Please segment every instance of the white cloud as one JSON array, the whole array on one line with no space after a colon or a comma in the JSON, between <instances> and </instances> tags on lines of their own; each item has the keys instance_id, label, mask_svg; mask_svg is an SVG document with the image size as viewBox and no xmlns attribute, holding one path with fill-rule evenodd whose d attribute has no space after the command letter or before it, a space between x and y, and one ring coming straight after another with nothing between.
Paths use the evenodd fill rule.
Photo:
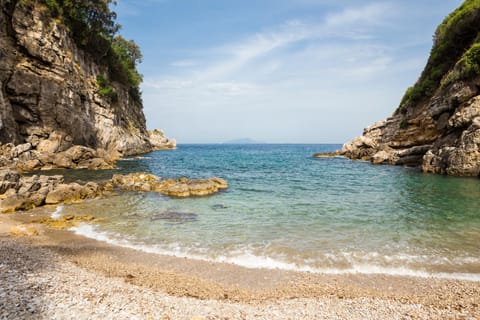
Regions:
<instances>
[{"instance_id":1,"label":"white cloud","mask_svg":"<svg viewBox=\"0 0 480 320\"><path fill-rule=\"evenodd\" d=\"M208 135L227 134L218 140L248 136L262 140L268 140L278 131L285 135L277 137L277 141L294 141L316 133L323 142L339 142L338 134L329 138L328 134L336 131L348 112L355 121L362 121L362 125L369 125L368 115L370 111L383 107L392 112L394 101L389 90L372 91L368 86L381 88L389 72L409 65L396 66L393 48L382 43L378 38L378 28L387 26L394 12L392 5L383 2L353 7L326 16L324 20L317 23L295 20L258 32L237 41L220 45L208 49L209 59L205 59L205 49L197 56L189 51L189 59L173 61L169 64L176 67L167 74L145 80L144 89L146 105L161 106L163 111L146 108L147 112L159 114L158 119L172 119L176 121L186 116L195 120L186 128L176 128L172 132L180 141L201 142L192 138L194 130L203 130L202 124L208 123ZM361 127L345 129L342 135L352 136L362 131ZM348 109L361 103L363 108ZM202 131L204 141L208 141L206 132ZM155 126L164 126L161 120Z\"/></svg>"},{"instance_id":2,"label":"white cloud","mask_svg":"<svg viewBox=\"0 0 480 320\"><path fill-rule=\"evenodd\" d=\"M352 25L365 24L370 25L381 24L385 22L385 18L391 13L395 11L392 5L388 3L373 3L367 5L363 7L353 8L348 8L338 13L334 13L327 16L325 24L330 27L340 27L342 28L349 27Z\"/></svg>"}]
</instances>

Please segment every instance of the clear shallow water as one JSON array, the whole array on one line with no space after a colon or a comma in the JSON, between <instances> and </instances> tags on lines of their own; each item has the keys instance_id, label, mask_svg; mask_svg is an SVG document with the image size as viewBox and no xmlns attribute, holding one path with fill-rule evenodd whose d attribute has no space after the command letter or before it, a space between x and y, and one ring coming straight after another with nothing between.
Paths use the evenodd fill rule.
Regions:
<instances>
[{"instance_id":1,"label":"clear shallow water","mask_svg":"<svg viewBox=\"0 0 480 320\"><path fill-rule=\"evenodd\" d=\"M180 145L176 151L162 151L149 154L137 161L126 159L119 163L119 172L148 171L160 176L197 178L219 176L229 181L229 190L210 197L183 199L173 199L154 193L128 193L109 198L63 207L61 214L90 214L106 218L106 222L95 226L83 225L76 229L77 233L146 251L210 260L230 262L250 267L261 267L339 273L350 272L381 273L475 279L480 281L480 180L444 177L422 174L416 169L374 165L342 158L317 159L312 157L312 153L336 150L339 145ZM87 173L78 170L74 179Z\"/></svg>"}]
</instances>

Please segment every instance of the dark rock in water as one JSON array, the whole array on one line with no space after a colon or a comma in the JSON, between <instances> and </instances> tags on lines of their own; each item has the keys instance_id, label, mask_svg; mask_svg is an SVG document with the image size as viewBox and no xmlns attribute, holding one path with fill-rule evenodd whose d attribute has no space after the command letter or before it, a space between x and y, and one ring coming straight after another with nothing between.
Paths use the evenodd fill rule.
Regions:
<instances>
[{"instance_id":1,"label":"dark rock in water","mask_svg":"<svg viewBox=\"0 0 480 320\"><path fill-rule=\"evenodd\" d=\"M187 212L171 211L164 211L151 217L152 222L153 221L160 220L164 220L171 224L181 224L189 222L194 222L198 220L198 215L194 213Z\"/></svg>"},{"instance_id":2,"label":"dark rock in water","mask_svg":"<svg viewBox=\"0 0 480 320\"><path fill-rule=\"evenodd\" d=\"M216 210L223 209L229 208L223 204L216 204L212 206L212 209Z\"/></svg>"}]
</instances>

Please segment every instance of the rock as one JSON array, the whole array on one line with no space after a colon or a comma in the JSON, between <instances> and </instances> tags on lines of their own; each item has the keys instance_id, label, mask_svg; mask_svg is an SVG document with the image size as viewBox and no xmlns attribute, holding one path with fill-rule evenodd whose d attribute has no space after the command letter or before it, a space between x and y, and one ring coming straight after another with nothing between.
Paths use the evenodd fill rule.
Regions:
<instances>
[{"instance_id":1,"label":"rock","mask_svg":"<svg viewBox=\"0 0 480 320\"><path fill-rule=\"evenodd\" d=\"M384 150L383 150L376 153L372 156L372 162L375 164L383 164L390 163L392 158L392 154Z\"/></svg>"},{"instance_id":2,"label":"rock","mask_svg":"<svg viewBox=\"0 0 480 320\"><path fill-rule=\"evenodd\" d=\"M173 197L187 197L191 196L190 189L187 183L185 183L179 182L167 187L160 192L164 194Z\"/></svg>"},{"instance_id":3,"label":"rock","mask_svg":"<svg viewBox=\"0 0 480 320\"><path fill-rule=\"evenodd\" d=\"M185 177L182 177L177 180L169 179L161 179L155 175L144 173L132 173L134 174L124 175L117 174L113 176L111 181L112 185L118 187L123 190L140 191L152 191L161 193L169 196L176 197L203 196L219 192L219 190L228 188L228 183L223 179L217 177L213 177L208 179L193 179L191 180Z\"/></svg>"},{"instance_id":4,"label":"rock","mask_svg":"<svg viewBox=\"0 0 480 320\"><path fill-rule=\"evenodd\" d=\"M96 158L96 152L94 149L79 145L75 145L62 153L64 156L72 161L77 163L81 161L84 161Z\"/></svg>"},{"instance_id":5,"label":"rock","mask_svg":"<svg viewBox=\"0 0 480 320\"><path fill-rule=\"evenodd\" d=\"M108 75L107 70L88 54L77 46L68 29L60 22L50 16L43 4L33 1L2 1L0 35L0 118L0 143L11 143L18 145L7 155L1 150L0 165L5 165L24 152L31 151L52 155L67 150L70 154L65 157L46 162L39 158L24 159L25 161L39 159L41 167L52 168L57 167L71 168L70 158L74 164L96 168L105 167L105 163L95 160L90 163L83 162L96 158L104 159L106 163L111 163L110 159L118 159L119 155L128 155L144 153L161 148L175 148L175 141L165 137L163 132L157 131L152 136L153 146L150 140L151 135L147 131L141 100L133 97L129 86L110 80L118 98L114 102L100 95L96 77L101 74ZM89 152L99 149L107 150L106 154L117 155L111 158L87 155L86 150L69 150L73 146L81 146L90 148ZM22 170L37 169L39 162L19 165Z\"/></svg>"},{"instance_id":6,"label":"rock","mask_svg":"<svg viewBox=\"0 0 480 320\"><path fill-rule=\"evenodd\" d=\"M0 170L0 194L4 194L7 190L11 189L15 189L19 188L19 183L21 176L17 172L7 169L2 169L4 170Z\"/></svg>"},{"instance_id":7,"label":"rock","mask_svg":"<svg viewBox=\"0 0 480 320\"><path fill-rule=\"evenodd\" d=\"M87 215L78 216L66 215L68 216L63 216L58 219L47 217L37 218L31 221L31 223L36 223L46 225L52 228L57 229L66 229L71 228L76 226L82 222L99 222L103 220L93 217L95 216Z\"/></svg>"},{"instance_id":8,"label":"rock","mask_svg":"<svg viewBox=\"0 0 480 320\"><path fill-rule=\"evenodd\" d=\"M175 149L176 147L176 140L167 138L162 130L156 129L148 131L149 136L149 140L154 150L171 149Z\"/></svg>"},{"instance_id":9,"label":"rock","mask_svg":"<svg viewBox=\"0 0 480 320\"><path fill-rule=\"evenodd\" d=\"M77 202L85 198L81 196L83 191L84 193L83 187L77 183L73 183L69 184L62 184L58 185L55 189L49 192L45 200L45 204L55 204L69 202Z\"/></svg>"},{"instance_id":10,"label":"rock","mask_svg":"<svg viewBox=\"0 0 480 320\"><path fill-rule=\"evenodd\" d=\"M113 169L115 165L106 162L104 159L100 158L95 158L81 161L77 164L76 168L83 168L91 170L98 170Z\"/></svg>"},{"instance_id":11,"label":"rock","mask_svg":"<svg viewBox=\"0 0 480 320\"><path fill-rule=\"evenodd\" d=\"M439 80L429 83L430 89L419 96L406 94L399 107L390 118L365 129L363 135L354 139L343 146L342 153L349 158L369 160L376 164L388 163L398 165L421 166L422 171L439 174L480 177L480 80L478 72L470 72L466 70L468 57L461 54L455 56L441 49L442 40L438 39L431 51L436 55L435 59L429 59L420 79L408 93L421 91L422 86L426 85L426 79L431 79L429 72L443 70L442 73L433 76ZM468 34L472 40L459 43L459 52L470 52L479 34L479 30L471 29L467 25L457 24L445 32ZM480 9L471 7L469 11L470 17L477 17L480 13ZM433 65L434 61L450 61L441 67ZM454 23L449 15L447 23ZM451 34L444 37L455 36Z\"/></svg>"},{"instance_id":12,"label":"rock","mask_svg":"<svg viewBox=\"0 0 480 320\"><path fill-rule=\"evenodd\" d=\"M36 135L30 138L37 142L36 150L39 152L44 153L52 154L57 152L59 149L61 144L62 136L58 132L54 131L48 135L48 139L38 141L38 136Z\"/></svg>"},{"instance_id":13,"label":"rock","mask_svg":"<svg viewBox=\"0 0 480 320\"><path fill-rule=\"evenodd\" d=\"M32 159L34 160L29 160L22 162L17 163L17 169L24 172L35 170L37 170L41 168L42 164L39 159Z\"/></svg>"},{"instance_id":14,"label":"rock","mask_svg":"<svg viewBox=\"0 0 480 320\"><path fill-rule=\"evenodd\" d=\"M24 195L14 194L2 200L0 200L0 212L3 213L10 213L19 210L28 210L34 207L34 206L26 195Z\"/></svg>"},{"instance_id":15,"label":"rock","mask_svg":"<svg viewBox=\"0 0 480 320\"><path fill-rule=\"evenodd\" d=\"M30 143L26 143L15 146L11 151L11 156L14 158L18 157L18 156L27 151L31 150L32 146Z\"/></svg>"},{"instance_id":16,"label":"rock","mask_svg":"<svg viewBox=\"0 0 480 320\"><path fill-rule=\"evenodd\" d=\"M215 177L213 177L208 180L211 180L215 184L218 189L227 189L228 187L228 182L225 180L221 178Z\"/></svg>"},{"instance_id":17,"label":"rock","mask_svg":"<svg viewBox=\"0 0 480 320\"><path fill-rule=\"evenodd\" d=\"M17 225L19 226L15 226L10 229L10 234L16 236L32 236L37 235L39 234L38 230L34 227L29 225Z\"/></svg>"}]
</instances>

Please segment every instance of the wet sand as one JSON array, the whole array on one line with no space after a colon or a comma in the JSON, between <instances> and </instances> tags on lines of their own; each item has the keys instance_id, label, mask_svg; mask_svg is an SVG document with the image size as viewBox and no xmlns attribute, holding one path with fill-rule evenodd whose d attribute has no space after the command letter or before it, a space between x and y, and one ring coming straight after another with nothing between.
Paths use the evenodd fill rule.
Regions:
<instances>
[{"instance_id":1,"label":"wet sand","mask_svg":"<svg viewBox=\"0 0 480 320\"><path fill-rule=\"evenodd\" d=\"M33 225L39 234L30 236L12 236L10 232L12 227L32 220L31 212L0 216L0 238L2 246L0 253L0 268L21 270L22 259L11 260L11 251L18 251L17 256L25 256L30 265L42 264L42 257L49 256L48 262L64 271L57 287L59 292L77 290L75 280L80 273L85 278L78 288L94 288L94 295L104 295L113 301L105 313L97 314L98 302L92 300L89 305L82 309L86 318L114 317L116 306L129 296L134 305L145 303L144 299L157 299L162 303L141 308L147 312L141 315L133 307L125 311L126 318L133 317L147 318L153 314L172 319L189 319L196 317L203 319L299 319L334 319L338 318L359 319L405 319L480 319L480 282L384 275L349 274L343 275L320 274L263 269L251 269L229 264L208 262L140 252L135 250L115 246L79 236L64 230L54 230L42 225ZM53 307L40 312L40 317L48 318L64 307ZM63 306L64 296L52 296L47 304L59 298L57 306ZM73 299L71 312L77 309L79 301ZM7 285L13 281L6 279L0 287ZM110 289L121 286L122 290L116 292ZM40 272L34 268L26 274ZM38 274L37 278L42 279L45 275Z\"/></svg>"}]
</instances>

